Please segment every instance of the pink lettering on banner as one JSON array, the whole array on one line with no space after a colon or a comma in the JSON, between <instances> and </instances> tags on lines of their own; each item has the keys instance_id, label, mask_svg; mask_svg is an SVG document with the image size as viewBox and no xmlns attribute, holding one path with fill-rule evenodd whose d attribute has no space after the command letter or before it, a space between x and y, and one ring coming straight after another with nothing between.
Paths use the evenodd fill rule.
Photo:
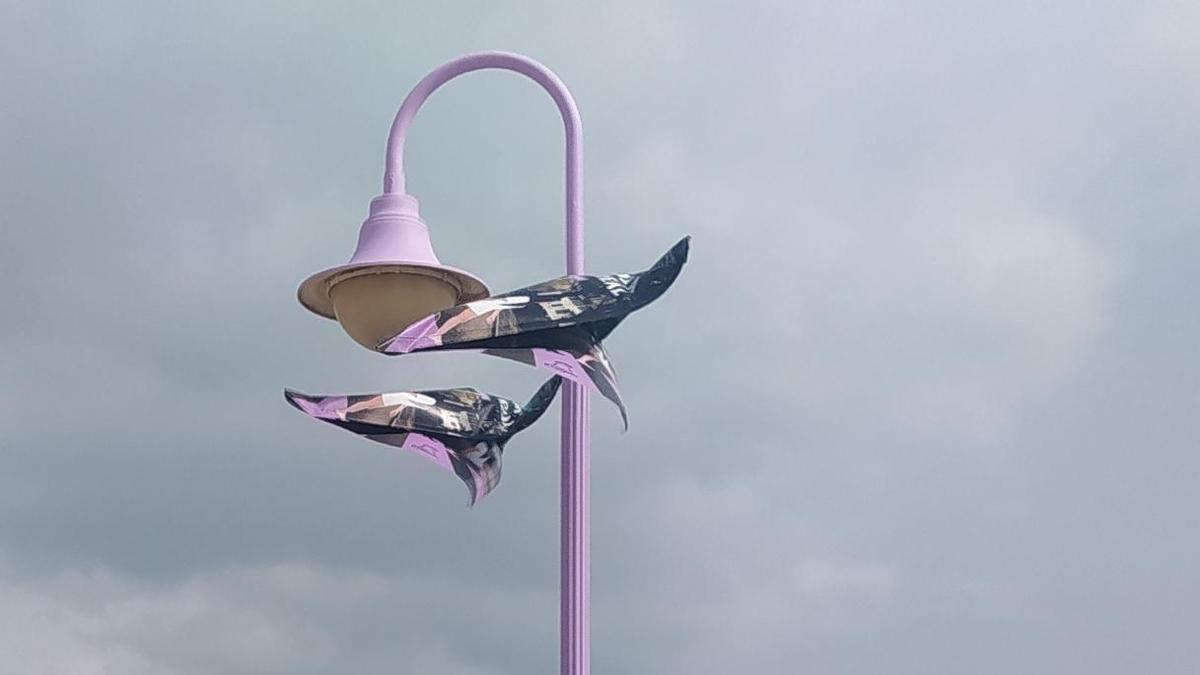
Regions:
<instances>
[{"instance_id":1,"label":"pink lettering on banner","mask_svg":"<svg viewBox=\"0 0 1200 675\"><path fill-rule=\"evenodd\" d=\"M453 471L447 450L443 444L426 436L415 433L409 433L401 447L407 450L418 452L445 469Z\"/></svg>"},{"instance_id":2,"label":"pink lettering on banner","mask_svg":"<svg viewBox=\"0 0 1200 675\"><path fill-rule=\"evenodd\" d=\"M569 380L583 384L589 384L590 380L583 368L574 356L569 353L557 350L535 349L533 353L536 367L546 369L556 373Z\"/></svg>"}]
</instances>

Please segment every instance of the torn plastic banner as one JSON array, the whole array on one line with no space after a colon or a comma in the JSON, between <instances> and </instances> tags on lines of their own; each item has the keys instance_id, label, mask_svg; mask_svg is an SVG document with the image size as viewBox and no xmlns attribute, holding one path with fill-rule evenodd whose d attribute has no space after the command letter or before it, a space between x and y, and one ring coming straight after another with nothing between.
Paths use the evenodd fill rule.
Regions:
<instances>
[{"instance_id":1,"label":"torn plastic banner","mask_svg":"<svg viewBox=\"0 0 1200 675\"><path fill-rule=\"evenodd\" d=\"M287 401L312 418L324 421L370 439L417 453L458 476L467 486L472 507L497 486L501 477L501 459L506 443L517 433L535 422L546 410L558 391L562 379L554 377L543 385L524 407L507 399L466 388L358 395L313 396L290 390L284 390Z\"/></svg>"},{"instance_id":2,"label":"torn plastic banner","mask_svg":"<svg viewBox=\"0 0 1200 675\"><path fill-rule=\"evenodd\" d=\"M624 318L659 298L673 284L688 256L690 237L683 238L649 269L641 273L600 276L568 275L492 297L449 308L420 319L400 333L381 342L377 350L392 355L439 350L475 350L551 371L573 381L590 385L619 407L626 428L629 420L618 390L615 372L601 343Z\"/></svg>"}]
</instances>

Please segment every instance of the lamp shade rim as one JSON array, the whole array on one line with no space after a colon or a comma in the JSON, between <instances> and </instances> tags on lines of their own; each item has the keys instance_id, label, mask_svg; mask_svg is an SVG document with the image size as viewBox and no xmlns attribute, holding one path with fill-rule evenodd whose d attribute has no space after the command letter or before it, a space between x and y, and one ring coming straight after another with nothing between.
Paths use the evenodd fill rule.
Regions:
<instances>
[{"instance_id":1,"label":"lamp shade rim","mask_svg":"<svg viewBox=\"0 0 1200 675\"><path fill-rule=\"evenodd\" d=\"M431 277L443 280L458 291L457 305L489 297L490 292L485 283L477 277L463 270L443 265L435 265L403 260L390 261L384 260L372 260L333 267L311 275L300 284L297 293L298 300L305 308L322 317L336 320L330 289L335 278L349 272L367 271L373 268L380 268L380 273L385 270Z\"/></svg>"}]
</instances>

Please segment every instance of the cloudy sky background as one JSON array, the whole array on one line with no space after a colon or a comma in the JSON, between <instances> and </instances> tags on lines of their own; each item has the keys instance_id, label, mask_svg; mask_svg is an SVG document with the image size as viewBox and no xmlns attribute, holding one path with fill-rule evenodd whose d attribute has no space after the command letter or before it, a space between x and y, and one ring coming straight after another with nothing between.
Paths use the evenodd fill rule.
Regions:
<instances>
[{"instance_id":1,"label":"cloudy sky background","mask_svg":"<svg viewBox=\"0 0 1200 675\"><path fill-rule=\"evenodd\" d=\"M523 400L542 377L514 364L462 354L382 360L294 302L300 279L348 257L368 202L379 190L386 130L403 95L427 70L460 53L492 48L524 52L552 66L574 90L585 119L589 267L598 272L639 271L686 232L695 236L692 260L672 292L621 327L609 341L633 418L627 435L607 404L594 404L593 667L596 673L1194 673L1200 670L1200 447L1200 10L1194 2L507 3L0 3L0 278L0 671L25 674L409 673L504 675L557 671L557 431L552 417L510 445L502 487L472 511L460 484L423 462L305 420L282 402L282 387L332 393L471 385ZM561 132L553 105L532 82L494 72L470 75L441 90L420 114L409 143L409 176L444 262L479 272L499 291L557 275L561 264Z\"/></svg>"}]
</instances>

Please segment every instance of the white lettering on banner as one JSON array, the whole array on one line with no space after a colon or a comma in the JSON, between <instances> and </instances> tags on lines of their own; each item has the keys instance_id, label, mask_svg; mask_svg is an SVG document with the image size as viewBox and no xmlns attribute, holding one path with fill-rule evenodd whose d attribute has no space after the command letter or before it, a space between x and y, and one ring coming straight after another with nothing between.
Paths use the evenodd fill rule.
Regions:
<instances>
[{"instance_id":1,"label":"white lettering on banner","mask_svg":"<svg viewBox=\"0 0 1200 675\"><path fill-rule=\"evenodd\" d=\"M448 430L457 431L461 431L465 429L466 425L465 415L447 410L438 410L442 419L443 423Z\"/></svg>"},{"instance_id":2,"label":"white lettering on banner","mask_svg":"<svg viewBox=\"0 0 1200 675\"><path fill-rule=\"evenodd\" d=\"M511 297L492 298L488 298L468 303L466 306L477 315L481 315L493 311L504 309L516 309L524 306L528 304L531 299L527 296L509 296Z\"/></svg>"},{"instance_id":3,"label":"white lettering on banner","mask_svg":"<svg viewBox=\"0 0 1200 675\"><path fill-rule=\"evenodd\" d=\"M556 301L548 301L539 303L546 312L549 318L553 320L557 320L578 315L581 311L579 307L568 297L564 297Z\"/></svg>"},{"instance_id":4,"label":"white lettering on banner","mask_svg":"<svg viewBox=\"0 0 1200 675\"><path fill-rule=\"evenodd\" d=\"M382 403L386 406L399 405L426 406L432 406L437 403L436 399L423 394L412 392L398 392L394 393L385 393L381 394Z\"/></svg>"},{"instance_id":5,"label":"white lettering on banner","mask_svg":"<svg viewBox=\"0 0 1200 675\"><path fill-rule=\"evenodd\" d=\"M618 296L632 292L631 286L633 281L633 276L629 274L617 274L615 275L603 276L599 278L609 292L614 296Z\"/></svg>"}]
</instances>

